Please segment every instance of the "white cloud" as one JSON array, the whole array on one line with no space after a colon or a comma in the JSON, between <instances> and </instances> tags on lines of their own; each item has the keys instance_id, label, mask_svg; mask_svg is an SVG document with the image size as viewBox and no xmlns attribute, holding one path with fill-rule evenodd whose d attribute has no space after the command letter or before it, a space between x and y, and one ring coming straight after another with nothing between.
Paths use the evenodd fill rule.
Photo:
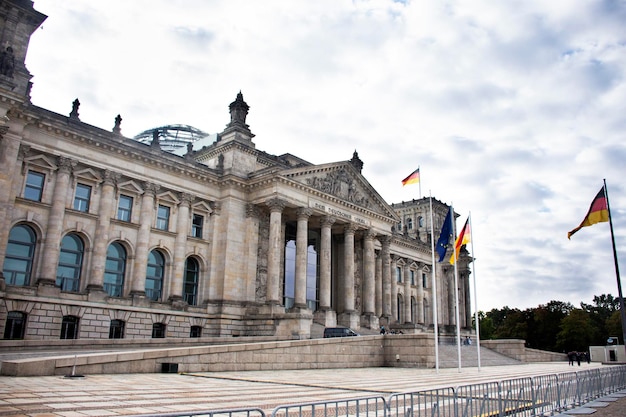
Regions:
<instances>
[{"instance_id":1,"label":"white cloud","mask_svg":"<svg viewBox=\"0 0 626 417\"><path fill-rule=\"evenodd\" d=\"M61 114L69 114L72 101L78 96L82 121L110 130L118 113L123 117L122 132L129 137L153 126L175 123L189 124L211 133L222 131L228 120L228 106L240 89L251 108L248 120L258 148L273 154L292 153L316 164L349 159L355 149L364 162L364 175L389 203L418 198L418 186L402 187L399 181L418 166L422 167L422 193L453 204L463 220L471 210L480 308L533 307L554 299L578 304L604 292L617 295L608 227L605 223L580 231L568 242L566 232L579 224L606 177L620 256L626 252L626 199L623 181L626 163L626 5L622 2L579 1L575 7L564 1L442 2L375 0L301 1L132 1L83 2L76 0L35 1L35 8L50 16L33 36L26 65L34 75L33 103Z\"/></svg>"}]
</instances>

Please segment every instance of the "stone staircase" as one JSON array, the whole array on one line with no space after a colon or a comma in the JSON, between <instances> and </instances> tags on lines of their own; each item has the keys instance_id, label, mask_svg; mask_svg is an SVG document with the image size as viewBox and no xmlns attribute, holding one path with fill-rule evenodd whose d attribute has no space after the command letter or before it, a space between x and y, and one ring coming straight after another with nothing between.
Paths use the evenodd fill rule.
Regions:
<instances>
[{"instance_id":1,"label":"stone staircase","mask_svg":"<svg viewBox=\"0 0 626 417\"><path fill-rule=\"evenodd\" d=\"M480 349L480 366L492 366L515 365L523 364L523 362L517 360L503 355L492 350L481 346ZM439 344L439 368L454 368L458 367L458 354L457 345L449 344ZM461 345L461 367L478 367L478 353L476 345Z\"/></svg>"}]
</instances>

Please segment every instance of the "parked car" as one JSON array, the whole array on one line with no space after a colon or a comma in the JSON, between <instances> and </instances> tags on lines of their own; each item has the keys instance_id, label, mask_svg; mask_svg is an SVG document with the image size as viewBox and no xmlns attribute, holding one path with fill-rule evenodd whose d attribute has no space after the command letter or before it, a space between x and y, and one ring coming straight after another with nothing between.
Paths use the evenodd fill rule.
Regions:
<instances>
[{"instance_id":1,"label":"parked car","mask_svg":"<svg viewBox=\"0 0 626 417\"><path fill-rule=\"evenodd\" d=\"M359 334L353 330L349 328L345 327L330 327L324 329L323 338L338 337L344 337L359 336Z\"/></svg>"}]
</instances>

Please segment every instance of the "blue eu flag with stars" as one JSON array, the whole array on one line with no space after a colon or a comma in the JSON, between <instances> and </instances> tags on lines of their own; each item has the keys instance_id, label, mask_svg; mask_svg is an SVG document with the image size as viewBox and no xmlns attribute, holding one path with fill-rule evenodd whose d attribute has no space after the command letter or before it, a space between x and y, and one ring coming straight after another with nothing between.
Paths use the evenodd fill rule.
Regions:
<instances>
[{"instance_id":1,"label":"blue eu flag with stars","mask_svg":"<svg viewBox=\"0 0 626 417\"><path fill-rule=\"evenodd\" d=\"M445 257L451 234L452 234L452 209L450 206L447 215L444 221L440 235L436 245L436 250L439 255L439 261L437 262L442 262Z\"/></svg>"}]
</instances>

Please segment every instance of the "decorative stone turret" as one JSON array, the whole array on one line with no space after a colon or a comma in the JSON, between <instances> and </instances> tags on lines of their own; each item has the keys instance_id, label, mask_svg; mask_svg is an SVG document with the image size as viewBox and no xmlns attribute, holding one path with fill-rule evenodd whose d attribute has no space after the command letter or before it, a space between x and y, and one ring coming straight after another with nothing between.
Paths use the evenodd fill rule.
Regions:
<instances>
[{"instance_id":1,"label":"decorative stone turret","mask_svg":"<svg viewBox=\"0 0 626 417\"><path fill-rule=\"evenodd\" d=\"M355 150L353 154L353 156L350 162L359 173L363 172L362 171L363 165L364 165L362 160L360 159L356 150Z\"/></svg>"},{"instance_id":2,"label":"decorative stone turret","mask_svg":"<svg viewBox=\"0 0 626 417\"><path fill-rule=\"evenodd\" d=\"M47 16L35 10L32 1L24 0L6 0L1 2L0 19L0 89L3 95L7 93L13 99L31 100L29 96L31 85L30 80L32 76L24 65L31 34L43 23Z\"/></svg>"},{"instance_id":3,"label":"decorative stone turret","mask_svg":"<svg viewBox=\"0 0 626 417\"><path fill-rule=\"evenodd\" d=\"M246 118L250 107L248 105L244 100L241 91L237 95L236 100L229 105L231 120L224 131L219 135L218 142L225 143L234 140L245 144L254 147L254 145L251 140L255 135L250 131L249 127L246 123Z\"/></svg>"}]
</instances>

